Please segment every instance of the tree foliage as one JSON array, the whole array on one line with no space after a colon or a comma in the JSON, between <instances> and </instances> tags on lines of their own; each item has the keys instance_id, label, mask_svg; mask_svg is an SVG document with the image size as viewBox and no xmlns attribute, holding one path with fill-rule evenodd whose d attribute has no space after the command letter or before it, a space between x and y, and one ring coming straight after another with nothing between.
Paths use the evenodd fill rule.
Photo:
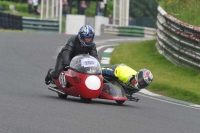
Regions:
<instances>
[{"instance_id":1,"label":"tree foliage","mask_svg":"<svg viewBox=\"0 0 200 133\"><path fill-rule=\"evenodd\" d=\"M19 3L27 3L27 0L0 0L1 1L6 1ZM40 2L42 0L37 0Z\"/></svg>"},{"instance_id":2,"label":"tree foliage","mask_svg":"<svg viewBox=\"0 0 200 133\"><path fill-rule=\"evenodd\" d=\"M130 0L130 8L129 12L130 16L135 17L151 17L155 18L157 14L157 7L158 5L156 1L154 0Z\"/></svg>"},{"instance_id":3,"label":"tree foliage","mask_svg":"<svg viewBox=\"0 0 200 133\"><path fill-rule=\"evenodd\" d=\"M129 16L133 18L134 23L132 24L140 26L151 27L155 28L156 26L157 7L158 5L157 3L162 0L130 0L129 12ZM94 17L96 12L96 2L95 0L91 1L90 0L86 0L87 6L86 10L85 11L85 15L90 17ZM107 18L109 14L113 14L113 4L114 0L108 0L107 3L107 11L106 16ZM77 14L78 12L78 0L73 0L72 3L72 14ZM27 3L27 0L0 0L1 1L9 1L21 3ZM104 16L105 16L104 12L104 8L102 14ZM42 0L39 0L39 4L41 1ZM69 14L69 11L68 12Z\"/></svg>"},{"instance_id":4,"label":"tree foliage","mask_svg":"<svg viewBox=\"0 0 200 133\"><path fill-rule=\"evenodd\" d=\"M136 25L150 27L156 27L156 17L158 12L157 11L158 4L157 3L158 0L130 0L129 12L129 16L133 18L135 26Z\"/></svg>"}]
</instances>

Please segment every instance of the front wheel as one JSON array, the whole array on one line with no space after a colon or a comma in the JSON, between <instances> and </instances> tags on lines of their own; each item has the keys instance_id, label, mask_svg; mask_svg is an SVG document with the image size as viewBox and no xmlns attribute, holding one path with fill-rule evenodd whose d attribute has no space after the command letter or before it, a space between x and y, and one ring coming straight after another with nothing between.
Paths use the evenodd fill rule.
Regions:
<instances>
[{"instance_id":1,"label":"front wheel","mask_svg":"<svg viewBox=\"0 0 200 133\"><path fill-rule=\"evenodd\" d=\"M121 105L126 101L122 101L116 100L117 104Z\"/></svg>"},{"instance_id":2,"label":"front wheel","mask_svg":"<svg viewBox=\"0 0 200 133\"><path fill-rule=\"evenodd\" d=\"M85 103L90 103L92 99L90 98L82 98L81 96L81 101Z\"/></svg>"}]
</instances>

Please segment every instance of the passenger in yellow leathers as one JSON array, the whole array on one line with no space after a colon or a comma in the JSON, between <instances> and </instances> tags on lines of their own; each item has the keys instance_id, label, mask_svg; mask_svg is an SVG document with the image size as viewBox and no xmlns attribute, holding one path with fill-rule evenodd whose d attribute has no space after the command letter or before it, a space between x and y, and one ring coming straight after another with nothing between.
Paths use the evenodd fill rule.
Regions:
<instances>
[{"instance_id":1,"label":"passenger in yellow leathers","mask_svg":"<svg viewBox=\"0 0 200 133\"><path fill-rule=\"evenodd\" d=\"M153 74L149 71L151 70L146 69L142 69L138 71L138 72L133 69L130 67L124 64L117 64L115 65L109 65L102 67L102 75L105 76L112 78L115 78L121 81L125 84L125 87L123 87L126 93L126 96L129 98L131 98L133 93L135 93L146 87L151 84L151 83L153 79Z\"/></svg>"}]
</instances>

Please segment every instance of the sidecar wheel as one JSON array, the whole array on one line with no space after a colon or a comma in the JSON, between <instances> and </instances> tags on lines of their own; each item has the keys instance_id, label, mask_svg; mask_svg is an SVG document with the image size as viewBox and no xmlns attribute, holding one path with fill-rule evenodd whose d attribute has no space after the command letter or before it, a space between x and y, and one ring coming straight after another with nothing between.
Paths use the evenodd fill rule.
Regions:
<instances>
[{"instance_id":1,"label":"sidecar wheel","mask_svg":"<svg viewBox=\"0 0 200 133\"><path fill-rule=\"evenodd\" d=\"M121 105L126 101L122 101L116 100L117 104Z\"/></svg>"},{"instance_id":2,"label":"sidecar wheel","mask_svg":"<svg viewBox=\"0 0 200 133\"><path fill-rule=\"evenodd\" d=\"M67 95L58 93L58 97L64 99L68 98L67 97Z\"/></svg>"},{"instance_id":3,"label":"sidecar wheel","mask_svg":"<svg viewBox=\"0 0 200 133\"><path fill-rule=\"evenodd\" d=\"M92 99L88 98L82 98L81 96L81 101L85 103L90 103Z\"/></svg>"}]
</instances>

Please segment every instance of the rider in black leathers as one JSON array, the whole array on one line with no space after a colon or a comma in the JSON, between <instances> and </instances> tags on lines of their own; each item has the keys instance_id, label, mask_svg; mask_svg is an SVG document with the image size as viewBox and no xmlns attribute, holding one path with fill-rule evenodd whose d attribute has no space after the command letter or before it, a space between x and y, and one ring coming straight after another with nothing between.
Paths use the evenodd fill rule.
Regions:
<instances>
[{"instance_id":1,"label":"rider in black leathers","mask_svg":"<svg viewBox=\"0 0 200 133\"><path fill-rule=\"evenodd\" d=\"M67 43L62 49L58 55L55 67L55 69L49 69L49 70L45 78L45 82L47 85L50 84L51 79L57 79L62 70L67 66L69 66L71 59L75 56L79 54L88 54L94 57L98 60L96 45L93 41L95 35L94 31L92 27L88 25L85 25L81 27L78 33L78 35L74 36L73 36L69 39Z\"/></svg>"}]
</instances>

